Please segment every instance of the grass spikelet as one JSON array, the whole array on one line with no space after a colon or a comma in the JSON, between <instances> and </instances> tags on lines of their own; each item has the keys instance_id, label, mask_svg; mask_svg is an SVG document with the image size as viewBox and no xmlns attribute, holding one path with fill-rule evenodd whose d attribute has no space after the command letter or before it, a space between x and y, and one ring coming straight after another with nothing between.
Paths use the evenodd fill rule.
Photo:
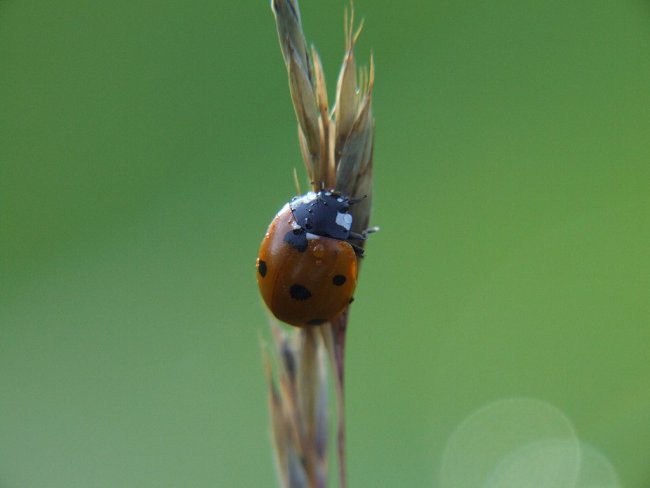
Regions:
<instances>
[{"instance_id":1,"label":"grass spikelet","mask_svg":"<svg viewBox=\"0 0 650 488\"><path fill-rule=\"evenodd\" d=\"M288 75L290 93L298 124L298 139L308 178L313 189L332 188L352 197L362 199L352 208L353 222L352 231L363 235L368 228L371 213L374 122L372 111L372 92L374 84L374 63L371 56L369 68L359 71L353 50L361 32L361 24L355 30L353 6L345 14L345 51L337 82L334 107L330 110L323 67L316 49L309 49L302 28L300 11L297 0L272 0L271 4L275 17L279 41ZM271 318L271 328L274 347L271 353L264 351L265 372L269 385L269 403L275 455L280 481L283 487L326 487L328 479L328 438L330 413L328 409L328 369L332 370L335 397L339 487L346 487L344 385L345 340L349 314L349 306L330 322L310 328L285 329Z\"/></svg>"}]
</instances>

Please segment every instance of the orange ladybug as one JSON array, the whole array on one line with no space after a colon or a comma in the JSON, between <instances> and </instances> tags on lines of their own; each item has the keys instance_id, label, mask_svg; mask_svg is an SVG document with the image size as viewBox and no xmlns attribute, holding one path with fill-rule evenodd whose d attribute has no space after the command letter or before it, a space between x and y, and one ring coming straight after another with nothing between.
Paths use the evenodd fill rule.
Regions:
<instances>
[{"instance_id":1,"label":"orange ladybug","mask_svg":"<svg viewBox=\"0 0 650 488\"><path fill-rule=\"evenodd\" d=\"M261 245L257 260L257 280L261 294L266 304L275 317L293 326L319 325L332 319L352 301L357 281L357 258L363 256L363 249L352 242L365 240L365 236L351 232L352 216L349 212L350 206L359 201L347 197L335 191L322 190L295 197L281 208L271 223Z\"/></svg>"}]
</instances>

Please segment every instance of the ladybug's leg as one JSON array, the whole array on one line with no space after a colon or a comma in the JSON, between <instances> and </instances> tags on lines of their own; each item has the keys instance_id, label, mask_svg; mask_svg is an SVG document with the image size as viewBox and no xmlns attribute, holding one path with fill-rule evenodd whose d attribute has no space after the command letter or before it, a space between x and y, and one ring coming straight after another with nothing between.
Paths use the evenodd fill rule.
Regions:
<instances>
[{"instance_id":1,"label":"ladybug's leg","mask_svg":"<svg viewBox=\"0 0 650 488\"><path fill-rule=\"evenodd\" d=\"M354 244L350 243L357 257L362 258L364 257L364 249Z\"/></svg>"},{"instance_id":2,"label":"ladybug's leg","mask_svg":"<svg viewBox=\"0 0 650 488\"><path fill-rule=\"evenodd\" d=\"M349 232L349 237L351 240L364 241L367 239L368 234L370 234L378 231L380 227L372 227L365 230L360 234L353 232Z\"/></svg>"},{"instance_id":3,"label":"ladybug's leg","mask_svg":"<svg viewBox=\"0 0 650 488\"><path fill-rule=\"evenodd\" d=\"M354 240L360 241L364 241L366 238L367 237L363 234L359 234L351 231L349 233L349 239Z\"/></svg>"}]
</instances>

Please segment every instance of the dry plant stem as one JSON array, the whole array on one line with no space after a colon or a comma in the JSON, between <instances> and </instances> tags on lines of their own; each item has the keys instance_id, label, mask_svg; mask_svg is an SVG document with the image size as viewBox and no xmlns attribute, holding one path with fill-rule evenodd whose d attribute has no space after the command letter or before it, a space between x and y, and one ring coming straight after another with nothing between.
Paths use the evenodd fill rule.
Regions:
<instances>
[{"instance_id":1,"label":"dry plant stem","mask_svg":"<svg viewBox=\"0 0 650 488\"><path fill-rule=\"evenodd\" d=\"M269 387L269 402L276 461L278 474L283 486L290 487L325 487L327 479L327 434L328 416L327 381L325 355L318 329L304 329L297 334L289 333L281 328L276 322L272 321L271 326L275 350L270 352L264 347L265 370ZM273 357L277 363L274 368Z\"/></svg>"},{"instance_id":2,"label":"dry plant stem","mask_svg":"<svg viewBox=\"0 0 650 488\"><path fill-rule=\"evenodd\" d=\"M345 422L344 371L345 359L344 355L345 349L345 335L347 326L348 314L346 309L343 313L326 326L332 338L332 343L328 348L332 353L332 363L335 369L335 384L337 416L338 421L337 430L337 450L339 466L339 483L342 488L346 486L347 472L346 468L345 445Z\"/></svg>"},{"instance_id":3,"label":"dry plant stem","mask_svg":"<svg viewBox=\"0 0 650 488\"><path fill-rule=\"evenodd\" d=\"M362 235L368 227L372 198L372 166L374 135L374 121L372 113L372 91L374 83L374 64L371 56L369 69L358 71L354 54L354 46L361 32L361 26L355 30L353 9L345 17L345 53L338 77L334 108L329 107L324 73L317 50L308 47L304 34L297 0L272 0L279 40L289 79L290 92L298 123L298 140L309 180L315 191L323 185L355 198L366 197L352 208L353 223L352 231ZM346 333L349 314L349 306L330 322L318 327L287 331L281 328L272 320L271 326L277 363L275 370L269 353L265 353L273 434L278 473L283 486L293 488L327 486L327 450L328 417L326 355L334 371L337 418L337 446L340 488L346 486L344 387Z\"/></svg>"}]
</instances>

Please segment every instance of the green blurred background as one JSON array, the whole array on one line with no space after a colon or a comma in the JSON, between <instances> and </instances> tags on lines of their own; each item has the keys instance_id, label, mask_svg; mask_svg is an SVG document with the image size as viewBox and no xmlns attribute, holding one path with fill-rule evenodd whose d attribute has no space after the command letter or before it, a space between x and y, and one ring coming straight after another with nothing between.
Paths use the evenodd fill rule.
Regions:
<instances>
[{"instance_id":1,"label":"green blurred background","mask_svg":"<svg viewBox=\"0 0 650 488\"><path fill-rule=\"evenodd\" d=\"M274 212L293 194L292 167L302 170L287 82L268 1L5 1L0 2L0 488L275 486L258 336L266 331L266 317L255 285L254 262L259 242ZM348 354L349 471L351 487L436 486L449 437L472 412L501 398L528 397L553 406L569 420L577 436L608 458L626 488L650 487L650 4L644 0L498 0L487 2L356 0L356 10L367 22L357 53L364 62L373 48L377 62L374 224L383 228L370 242L352 316ZM306 35L319 46L332 91L343 48L343 0L301 1Z\"/></svg>"}]
</instances>

